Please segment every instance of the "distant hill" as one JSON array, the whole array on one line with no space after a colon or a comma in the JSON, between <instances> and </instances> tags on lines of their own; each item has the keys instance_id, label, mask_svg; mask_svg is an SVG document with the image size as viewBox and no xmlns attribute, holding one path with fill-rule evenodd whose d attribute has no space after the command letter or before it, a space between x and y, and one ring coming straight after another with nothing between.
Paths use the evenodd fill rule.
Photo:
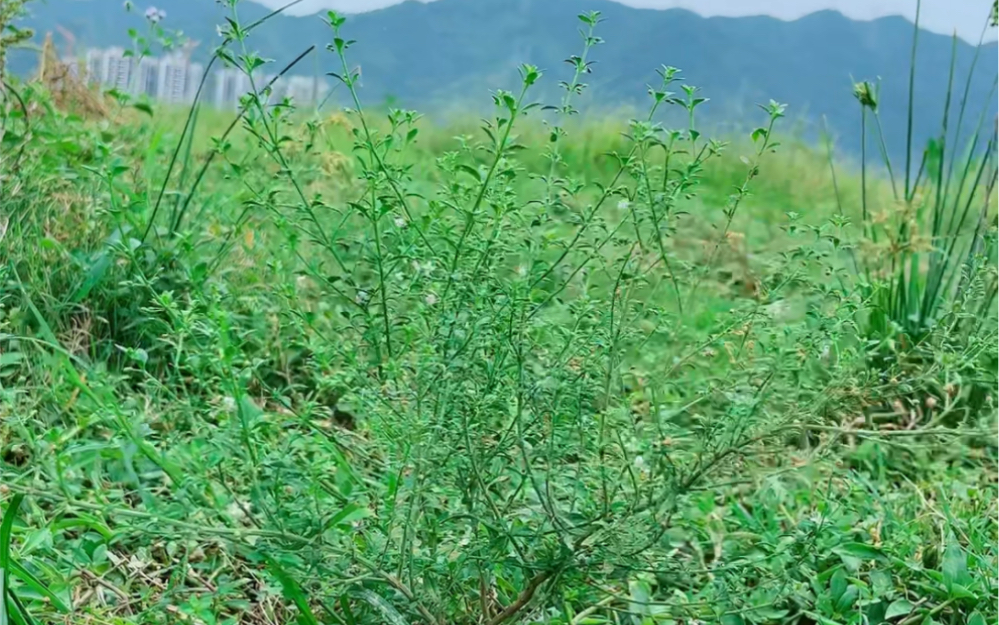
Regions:
<instances>
[{"instance_id":1,"label":"distant hill","mask_svg":"<svg viewBox=\"0 0 999 625\"><path fill-rule=\"evenodd\" d=\"M774 99L788 104L790 115L814 121L823 113L847 150L857 150L858 107L851 94L851 79L882 79L882 116L891 151L897 154L904 144L909 59L913 25L899 16L860 23L833 11L821 11L789 23L768 17L704 18L688 11L635 9L605 0L440 0L430 3L410 1L389 8L350 17L343 31L358 43L349 51L353 62L363 68L363 97L373 104L392 98L400 104L428 112L489 105L488 89L514 86L516 65L528 61L549 72L544 81L550 95L569 70L562 60L580 49L578 13L598 9L605 20L597 30L606 43L595 50L589 106L643 105L647 83L656 81L655 69L665 64L679 67L689 84L698 85L711 100L703 109L707 121L749 120L754 103ZM60 26L75 34L78 47L128 45L128 28L143 29L143 2L126 14L120 0L37 0L29 4L31 15L25 24L42 33ZM319 44L321 52L299 66L298 74L336 70L336 59L323 49L332 36L319 16L297 17L279 15L252 34L247 45L282 64L312 44ZM921 30L917 63L915 135L920 145L938 132L953 39ZM168 0L166 24L200 42L197 54L206 57L220 40L215 27L225 19L222 7L211 0ZM976 116L987 106L996 111L995 87L999 66L996 42L982 48L968 98ZM959 39L956 44L957 102L977 48ZM245 1L239 4L240 20L246 23L267 13L262 6ZM14 69L27 70L31 62L21 54Z\"/></svg>"}]
</instances>

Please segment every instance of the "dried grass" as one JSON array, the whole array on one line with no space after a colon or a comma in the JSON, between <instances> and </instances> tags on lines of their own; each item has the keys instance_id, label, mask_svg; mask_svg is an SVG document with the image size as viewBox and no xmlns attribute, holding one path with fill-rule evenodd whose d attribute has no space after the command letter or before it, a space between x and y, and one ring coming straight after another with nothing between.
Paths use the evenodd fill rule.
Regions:
<instances>
[{"instance_id":1,"label":"dried grass","mask_svg":"<svg viewBox=\"0 0 999 625\"><path fill-rule=\"evenodd\" d=\"M86 119L102 119L108 116L109 106L105 97L87 84L82 78L84 67L75 68L59 59L52 40L52 36L49 32L44 39L36 81L43 85L51 93L54 105L59 109Z\"/></svg>"}]
</instances>

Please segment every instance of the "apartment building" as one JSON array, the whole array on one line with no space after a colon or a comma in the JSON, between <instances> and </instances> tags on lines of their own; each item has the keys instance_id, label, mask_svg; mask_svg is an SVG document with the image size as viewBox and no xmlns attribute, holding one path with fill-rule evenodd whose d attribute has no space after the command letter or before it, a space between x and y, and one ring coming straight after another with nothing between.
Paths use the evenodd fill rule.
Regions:
<instances>
[{"instance_id":1,"label":"apartment building","mask_svg":"<svg viewBox=\"0 0 999 625\"><path fill-rule=\"evenodd\" d=\"M109 89L114 88L122 90L127 90L131 81L134 63L134 59L126 54L123 48L111 48L106 50L88 50L85 57L85 64L88 81L96 82Z\"/></svg>"},{"instance_id":2,"label":"apartment building","mask_svg":"<svg viewBox=\"0 0 999 625\"><path fill-rule=\"evenodd\" d=\"M114 88L137 95L142 94L159 101L184 104L193 102L205 70L204 64L190 61L185 55L175 53L159 57L134 58L121 48L87 49L81 64L74 60L66 60L71 69L82 66L88 82L101 85L105 89ZM262 89L272 77L261 76L252 82L241 70L234 68L215 68L206 78L201 97L202 102L223 109L235 109L239 107L241 98L254 88ZM290 98L299 106L311 105L322 101L330 89L326 81L312 77L287 75L276 82L272 89L271 102L276 102L286 97Z\"/></svg>"},{"instance_id":3,"label":"apartment building","mask_svg":"<svg viewBox=\"0 0 999 625\"><path fill-rule=\"evenodd\" d=\"M329 91L329 87L327 83L314 77L298 76L285 76L274 84L272 95L272 102L277 102L289 97L295 105L308 105L322 103Z\"/></svg>"}]
</instances>

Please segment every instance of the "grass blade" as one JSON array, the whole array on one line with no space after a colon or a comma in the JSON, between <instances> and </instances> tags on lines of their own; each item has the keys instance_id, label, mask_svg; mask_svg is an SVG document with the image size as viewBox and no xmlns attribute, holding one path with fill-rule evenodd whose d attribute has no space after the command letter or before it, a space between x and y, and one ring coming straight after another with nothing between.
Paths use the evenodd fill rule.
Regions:
<instances>
[{"instance_id":1,"label":"grass blade","mask_svg":"<svg viewBox=\"0 0 999 625\"><path fill-rule=\"evenodd\" d=\"M914 88L916 68L916 55L918 47L918 37L920 26L921 0L917 0L914 24L914 30L910 62L908 107L907 112L906 161L905 166L905 185L904 192L906 201L911 200L913 190L910 187L913 134L914 108L915 88Z\"/></svg>"},{"instance_id":2,"label":"grass blade","mask_svg":"<svg viewBox=\"0 0 999 625\"><path fill-rule=\"evenodd\" d=\"M31 617L26 608L18 597L8 590L8 599L12 608L14 608L9 610L11 621L16 625L35 625L35 620Z\"/></svg>"},{"instance_id":3,"label":"grass blade","mask_svg":"<svg viewBox=\"0 0 999 625\"><path fill-rule=\"evenodd\" d=\"M356 593L362 599L378 611L384 620L383 622L393 625L407 625L406 619L390 604L382 597L367 589L362 589Z\"/></svg>"},{"instance_id":4,"label":"grass blade","mask_svg":"<svg viewBox=\"0 0 999 625\"><path fill-rule=\"evenodd\" d=\"M70 609L64 602L30 571L18 562L12 559L9 563L11 575L18 578L28 587L37 593L47 598L56 609L63 613L69 613Z\"/></svg>"},{"instance_id":5,"label":"grass blade","mask_svg":"<svg viewBox=\"0 0 999 625\"><path fill-rule=\"evenodd\" d=\"M298 621L301 625L319 625L319 621L313 613L306 595L298 582L291 577L276 561L269 558L267 568L281 584L283 594L285 598L293 602L299 610Z\"/></svg>"},{"instance_id":6,"label":"grass blade","mask_svg":"<svg viewBox=\"0 0 999 625\"><path fill-rule=\"evenodd\" d=\"M0 625L7 625L11 622L7 597L14 598L13 594L9 588L9 583L11 568L10 542L13 523L25 495L19 493L12 497L6 509L0 522L0 600Z\"/></svg>"}]
</instances>

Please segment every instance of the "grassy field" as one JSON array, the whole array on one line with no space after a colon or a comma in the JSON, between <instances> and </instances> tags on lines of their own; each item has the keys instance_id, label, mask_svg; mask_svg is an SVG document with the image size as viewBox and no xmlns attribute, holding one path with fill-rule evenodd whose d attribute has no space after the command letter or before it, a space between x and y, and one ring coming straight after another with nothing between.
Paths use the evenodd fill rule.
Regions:
<instances>
[{"instance_id":1,"label":"grassy field","mask_svg":"<svg viewBox=\"0 0 999 625\"><path fill-rule=\"evenodd\" d=\"M912 174L878 161L876 96L857 85L871 150L856 159L794 141L779 103L761 106L752 136L711 139L697 130L698 97L666 67L644 113L601 119L574 115L573 97L584 89L596 18L581 15L585 36L571 65L554 77L523 66L521 93L494 93L495 116L440 128L402 110L308 112L249 96L241 113L169 110L110 96L96 115L48 83L11 81L2 94L0 118L0 624L571 624L994 625L997 621L997 375L995 120L949 119L950 128L978 125L973 146L913 146ZM331 47L343 60L341 102L353 98L348 25L331 15ZM543 110L530 97L535 82L563 80L566 96ZM226 39L235 56L253 48L247 27L231 26ZM658 120L675 110L688 122L673 130ZM257 60L247 52L236 63L250 69Z\"/></svg>"}]
</instances>

